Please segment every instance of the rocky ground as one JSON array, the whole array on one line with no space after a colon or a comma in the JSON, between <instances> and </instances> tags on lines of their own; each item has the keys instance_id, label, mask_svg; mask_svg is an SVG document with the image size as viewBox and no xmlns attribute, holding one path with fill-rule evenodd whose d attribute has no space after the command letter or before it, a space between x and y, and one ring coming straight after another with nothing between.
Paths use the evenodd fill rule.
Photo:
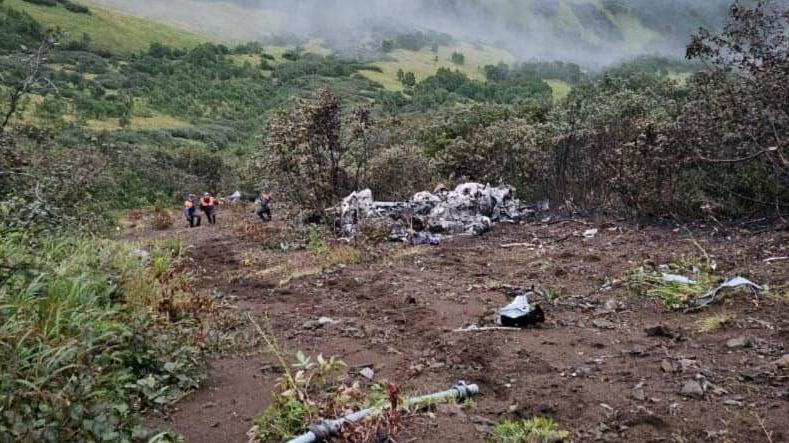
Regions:
<instances>
[{"instance_id":1,"label":"rocky ground","mask_svg":"<svg viewBox=\"0 0 789 443\"><path fill-rule=\"evenodd\" d=\"M789 232L698 226L690 231L673 227L641 226L627 223L569 220L498 226L482 237L458 237L434 247L386 244L356 265L341 266L322 272L309 265L307 250L285 252L271 248L270 241L245 234L256 221L249 212L221 213L219 226L190 230L180 227L158 232L136 231L132 237L151 239L179 238L193 245L193 265L197 287L222 297L259 318L268 316L284 350L338 356L348 364L347 375L368 386L371 382L359 374L360 368L371 367L375 380L384 378L397 384L403 393L426 393L445 389L462 380L479 384L481 392L471 409L448 406L407 418L397 442L485 441L491 426L502 419L550 415L579 442L592 441L686 442L707 441L734 442L789 441L789 314L789 299L777 289L789 282L789 260L771 260L789 255ZM245 442L254 417L270 403L274 380L273 359L259 348L217 357L205 386L177 403L168 414L149 418L151 424L173 428L192 442ZM692 315L671 311L654 299L633 296L620 279L636 266L645 262L654 265L702 255L702 249L715 261L720 276L743 276L776 289L756 302L743 292ZM458 328L488 320L517 288L544 288L557 297L554 303L540 302L548 320L541 327L515 331L457 332ZM699 332L699 320L722 314L732 317L730 322L711 332ZM283 225L277 223L265 228L272 238ZM598 228L594 238L583 237L584 230Z\"/></svg>"}]
</instances>

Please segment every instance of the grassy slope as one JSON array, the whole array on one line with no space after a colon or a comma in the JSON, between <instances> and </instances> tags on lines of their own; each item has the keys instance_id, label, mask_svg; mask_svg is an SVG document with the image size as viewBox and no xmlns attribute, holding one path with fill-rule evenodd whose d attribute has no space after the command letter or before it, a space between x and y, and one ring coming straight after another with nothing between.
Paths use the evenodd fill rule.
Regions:
<instances>
[{"instance_id":1,"label":"grassy slope","mask_svg":"<svg viewBox=\"0 0 789 443\"><path fill-rule=\"evenodd\" d=\"M121 54L127 54L147 48L152 42L164 42L175 47L192 47L207 39L197 34L107 9L85 1L80 2L90 7L92 15L71 13L62 7L52 7L36 5L19 0L6 0L4 4L29 13L34 19L47 26L57 26L66 32L69 40L79 40L85 32L91 36L92 44L97 48Z\"/></svg>"},{"instance_id":2,"label":"grassy slope","mask_svg":"<svg viewBox=\"0 0 789 443\"><path fill-rule=\"evenodd\" d=\"M445 67L452 69L457 69L467 74L471 78L483 80L485 76L481 69L486 65L501 62L510 63L516 60L511 54L505 51L490 47L481 47L463 43L455 46L445 47L440 47L437 54L427 49L418 51L400 50L393 51L390 55L391 60L375 63L384 71L380 73L371 71L362 71L363 75L382 84L386 88L392 90L402 90L403 88L396 76L398 69L414 72L416 79L420 81L435 73L438 68ZM465 65L455 65L450 60L452 52L461 52L465 57ZM434 61L437 55L438 61Z\"/></svg>"}]
</instances>

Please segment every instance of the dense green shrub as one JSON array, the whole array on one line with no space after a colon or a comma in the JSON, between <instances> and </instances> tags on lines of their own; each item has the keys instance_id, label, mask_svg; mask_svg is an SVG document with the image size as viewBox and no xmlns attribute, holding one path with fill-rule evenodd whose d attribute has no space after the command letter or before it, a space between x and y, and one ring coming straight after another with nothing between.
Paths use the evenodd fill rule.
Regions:
<instances>
[{"instance_id":1,"label":"dense green shrub","mask_svg":"<svg viewBox=\"0 0 789 443\"><path fill-rule=\"evenodd\" d=\"M180 249L161 249L153 251L149 268L130 246L112 242L59 237L35 236L22 231L10 230L0 220L0 368L0 439L11 441L57 442L64 441L130 441L143 439L146 433L140 425L141 411L166 404L186 390L194 388L205 374L205 358L194 333L196 325L188 319L172 323L153 314L162 294L167 294L182 283L164 278L160 271L176 265Z\"/></svg>"},{"instance_id":2,"label":"dense green shrub","mask_svg":"<svg viewBox=\"0 0 789 443\"><path fill-rule=\"evenodd\" d=\"M437 171L443 176L454 182L471 180L494 185L507 184L514 186L525 197L539 198L546 196L546 184L545 179L548 172L544 169L550 145L550 131L543 125L537 125L523 119L497 120L486 127L480 127L463 137L458 137L450 141L448 145L437 154L436 161Z\"/></svg>"},{"instance_id":3,"label":"dense green shrub","mask_svg":"<svg viewBox=\"0 0 789 443\"><path fill-rule=\"evenodd\" d=\"M40 25L27 14L3 5L0 2L0 54L18 51L21 46L33 46L41 37Z\"/></svg>"},{"instance_id":4,"label":"dense green shrub","mask_svg":"<svg viewBox=\"0 0 789 443\"><path fill-rule=\"evenodd\" d=\"M387 201L396 201L410 198L414 193L428 189L430 185L434 180L430 160L421 148L411 145L398 145L381 150L371 160L366 172L365 186L370 188L377 199Z\"/></svg>"}]
</instances>

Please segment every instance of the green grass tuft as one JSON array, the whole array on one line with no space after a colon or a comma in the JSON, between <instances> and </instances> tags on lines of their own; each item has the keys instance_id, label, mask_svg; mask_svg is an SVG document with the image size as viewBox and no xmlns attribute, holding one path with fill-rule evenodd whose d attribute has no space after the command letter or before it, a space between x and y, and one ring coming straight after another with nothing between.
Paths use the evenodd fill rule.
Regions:
<instances>
[{"instance_id":1,"label":"green grass tuft","mask_svg":"<svg viewBox=\"0 0 789 443\"><path fill-rule=\"evenodd\" d=\"M560 429L553 419L544 417L535 417L527 420L515 421L508 420L500 423L493 428L492 433L491 441L495 443L555 443L568 441L570 434L568 431Z\"/></svg>"}]
</instances>

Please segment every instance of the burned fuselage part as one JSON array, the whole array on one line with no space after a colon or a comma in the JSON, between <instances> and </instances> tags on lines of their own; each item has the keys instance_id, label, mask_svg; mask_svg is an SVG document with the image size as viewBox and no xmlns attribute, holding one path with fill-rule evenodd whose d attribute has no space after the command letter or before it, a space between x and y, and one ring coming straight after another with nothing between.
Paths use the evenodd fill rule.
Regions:
<instances>
[{"instance_id":1,"label":"burned fuselage part","mask_svg":"<svg viewBox=\"0 0 789 443\"><path fill-rule=\"evenodd\" d=\"M400 202L380 202L373 199L372 192L368 189L353 193L343 199L340 209L340 223L343 236L352 237L360 233L360 224L366 221L382 224L387 228L389 239L395 241L406 241L417 232L425 232L444 235L457 235L461 234L480 235L490 230L495 223L508 222L518 222L535 214L536 208L524 206L515 196L515 189L509 186L494 187L477 183L463 183L453 190L439 189L434 193L424 191L416 194L408 201Z\"/></svg>"}]
</instances>

